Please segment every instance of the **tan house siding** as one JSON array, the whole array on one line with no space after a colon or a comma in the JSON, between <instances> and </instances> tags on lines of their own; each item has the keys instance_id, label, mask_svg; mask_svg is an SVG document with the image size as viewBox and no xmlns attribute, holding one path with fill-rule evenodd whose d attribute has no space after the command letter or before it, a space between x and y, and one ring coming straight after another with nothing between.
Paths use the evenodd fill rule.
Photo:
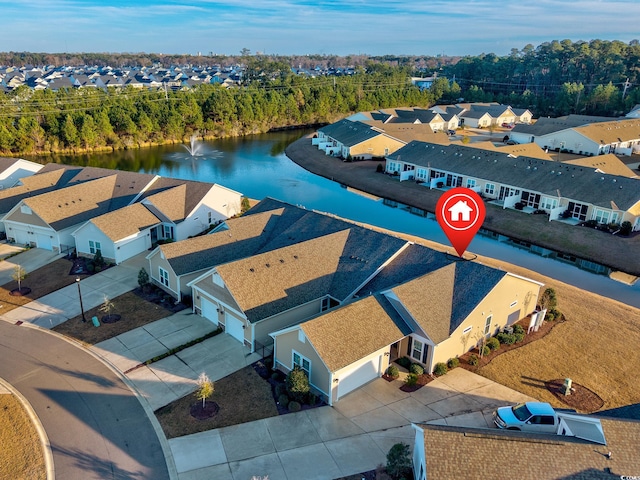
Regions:
<instances>
[{"instance_id":1,"label":"tan house siding","mask_svg":"<svg viewBox=\"0 0 640 480\"><path fill-rule=\"evenodd\" d=\"M326 395L330 390L330 373L308 340L303 343L299 341L299 329L294 330L278 336L276 347L275 357L279 360L276 366L285 373L289 372L293 368L292 361L292 349L308 359L311 363L311 374L310 383L317 389Z\"/></svg>"},{"instance_id":2,"label":"tan house siding","mask_svg":"<svg viewBox=\"0 0 640 480\"><path fill-rule=\"evenodd\" d=\"M50 228L50 226L35 213L27 214L21 212L20 208L18 208L12 213L3 220L7 223L7 221L25 224L43 227Z\"/></svg>"},{"instance_id":3,"label":"tan house siding","mask_svg":"<svg viewBox=\"0 0 640 480\"><path fill-rule=\"evenodd\" d=\"M321 302L319 298L318 300L297 307L260 321L254 324L255 334L255 339L262 344L271 344L272 338L268 335L271 333L302 322L319 313L321 309Z\"/></svg>"},{"instance_id":4,"label":"tan house siding","mask_svg":"<svg viewBox=\"0 0 640 480\"><path fill-rule=\"evenodd\" d=\"M163 259L161 253L157 250L149 259L149 275L152 283L176 298L177 284L175 280L175 276L166 259ZM174 291L170 290L159 282L159 267L160 267L169 272L169 284L174 286Z\"/></svg>"},{"instance_id":5,"label":"tan house siding","mask_svg":"<svg viewBox=\"0 0 640 480\"><path fill-rule=\"evenodd\" d=\"M371 157L381 157L393 153L406 144L385 135L379 135L374 138L350 148L350 153L352 157L360 156Z\"/></svg>"},{"instance_id":6,"label":"tan house siding","mask_svg":"<svg viewBox=\"0 0 640 480\"><path fill-rule=\"evenodd\" d=\"M526 280L507 274L451 335L448 339L438 344L434 350L432 369L436 363L445 362L450 358L461 355L474 348L483 336L487 316L492 315L489 335L493 335L506 325L510 314L518 313L518 319L524 318L536 308L539 290L538 286ZM469 333L462 334L469 327L473 327ZM515 302L515 306L510 306Z\"/></svg>"}]
</instances>

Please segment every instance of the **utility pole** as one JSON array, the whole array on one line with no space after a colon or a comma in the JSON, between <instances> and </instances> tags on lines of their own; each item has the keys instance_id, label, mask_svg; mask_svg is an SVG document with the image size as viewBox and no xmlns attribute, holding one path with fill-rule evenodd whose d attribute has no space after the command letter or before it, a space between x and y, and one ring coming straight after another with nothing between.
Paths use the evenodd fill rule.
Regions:
<instances>
[{"instance_id":1,"label":"utility pole","mask_svg":"<svg viewBox=\"0 0 640 480\"><path fill-rule=\"evenodd\" d=\"M625 97L628 89L631 85L628 78L625 80L624 87L622 97L622 99L623 101Z\"/></svg>"}]
</instances>

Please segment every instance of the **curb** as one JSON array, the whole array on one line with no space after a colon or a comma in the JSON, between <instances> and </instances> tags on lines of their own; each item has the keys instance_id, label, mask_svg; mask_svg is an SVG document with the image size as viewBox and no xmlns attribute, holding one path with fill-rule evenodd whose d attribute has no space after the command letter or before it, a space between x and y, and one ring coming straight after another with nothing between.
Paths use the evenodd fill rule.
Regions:
<instances>
[{"instance_id":1,"label":"curb","mask_svg":"<svg viewBox=\"0 0 640 480\"><path fill-rule=\"evenodd\" d=\"M43 451L47 480L55 480L55 469L50 442L42 424L34 409L26 398L16 389L10 384L0 377L0 385L9 390L14 397L18 399L27 413L38 434Z\"/></svg>"},{"instance_id":2,"label":"curb","mask_svg":"<svg viewBox=\"0 0 640 480\"><path fill-rule=\"evenodd\" d=\"M27 322L19 325L45 332L81 349L89 354L102 363L121 379L136 397L144 410L160 443L163 453L170 480L178 480L178 474L172 452L167 439L154 413L145 397L141 395L137 389L124 374L120 371L110 362L79 342L56 332ZM54 480L54 476L48 477L48 480Z\"/></svg>"}]
</instances>

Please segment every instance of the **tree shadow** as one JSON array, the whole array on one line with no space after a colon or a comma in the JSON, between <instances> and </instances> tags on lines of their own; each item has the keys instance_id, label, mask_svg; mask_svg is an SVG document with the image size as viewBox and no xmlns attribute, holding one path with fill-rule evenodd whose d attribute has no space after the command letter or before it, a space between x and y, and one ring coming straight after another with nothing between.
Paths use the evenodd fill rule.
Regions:
<instances>
[{"instance_id":1,"label":"tree shadow","mask_svg":"<svg viewBox=\"0 0 640 480\"><path fill-rule=\"evenodd\" d=\"M76 449L71 449L54 446L52 446L52 454L59 455L72 458L74 463L77 468L85 472L91 472L96 475L88 475L86 476L107 479L142 479L147 478L148 473L139 470L134 471L121 468L109 460L93 455L87 454L87 452Z\"/></svg>"}]
</instances>

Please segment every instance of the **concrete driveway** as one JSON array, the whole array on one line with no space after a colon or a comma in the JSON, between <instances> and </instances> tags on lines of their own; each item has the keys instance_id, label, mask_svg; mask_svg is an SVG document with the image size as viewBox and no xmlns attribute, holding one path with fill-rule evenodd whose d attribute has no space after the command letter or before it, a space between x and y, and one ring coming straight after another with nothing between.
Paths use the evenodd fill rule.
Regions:
<instances>
[{"instance_id":1,"label":"concrete driveway","mask_svg":"<svg viewBox=\"0 0 640 480\"><path fill-rule=\"evenodd\" d=\"M78 289L77 284L73 284L49 294L0 316L1 319L14 324L19 321L31 323L46 328L51 328L69 319L81 314ZM145 252L118 265L86 278L80 282L83 304L85 311L103 303L105 295L112 299L138 286L137 279L140 268L146 264ZM52 253L39 249L32 249L10 259L11 261L27 254L36 253L27 265L35 265L38 261L43 262L48 256L40 252ZM9 262L0 262L0 266L4 266Z\"/></svg>"},{"instance_id":2,"label":"concrete driveway","mask_svg":"<svg viewBox=\"0 0 640 480\"><path fill-rule=\"evenodd\" d=\"M12 276L14 272L14 268L19 265L28 273L33 271L63 256L63 255L46 250L37 248L26 249L11 244L3 243L0 246L0 258L4 258L17 252L21 252L4 261L0 262L0 285L4 285L12 280Z\"/></svg>"},{"instance_id":3,"label":"concrete driveway","mask_svg":"<svg viewBox=\"0 0 640 480\"><path fill-rule=\"evenodd\" d=\"M410 423L434 423L488 428L492 426L491 413L496 407L533 399L520 393L462 369L458 368L413 393L406 393L399 390L400 383L378 379L344 397L333 407L323 407L172 439L169 442L180 480L195 480L215 478L222 480L245 480L254 476L268 476L269 480L319 479L331 479L375 469L380 464L386 464L386 454L395 443L404 442L413 446L414 432Z\"/></svg>"}]
</instances>

